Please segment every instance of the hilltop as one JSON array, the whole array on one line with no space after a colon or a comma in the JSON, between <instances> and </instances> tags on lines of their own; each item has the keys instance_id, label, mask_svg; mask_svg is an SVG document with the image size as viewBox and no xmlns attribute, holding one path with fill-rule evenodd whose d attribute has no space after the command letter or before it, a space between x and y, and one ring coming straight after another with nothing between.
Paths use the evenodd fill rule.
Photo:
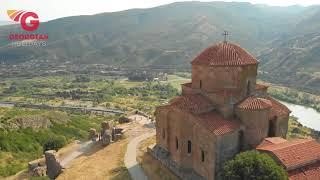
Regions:
<instances>
[{"instance_id":1,"label":"hilltop","mask_svg":"<svg viewBox=\"0 0 320 180\"><path fill-rule=\"evenodd\" d=\"M36 33L44 33L49 35L49 40L45 48L31 48L27 47L11 48L7 37L8 33L21 33L19 25L3 26L0 31L0 61L14 64L36 59L60 62L70 61L76 64L103 64L133 68L141 67L162 68L173 68L186 69L190 67L189 62L203 49L209 45L222 40L221 34L225 29L230 32L229 40L238 44L247 49L261 61L260 73L262 78L266 80L305 89L320 93L320 78L317 72L320 63L317 58L319 53L318 30L320 26L319 16L320 12L320 6L304 7L300 6L278 7L259 5L253 5L249 3L223 2L180 2L148 9L135 9L118 12L100 14L88 16L77 16L58 19L41 24L40 28Z\"/></svg>"}]
</instances>

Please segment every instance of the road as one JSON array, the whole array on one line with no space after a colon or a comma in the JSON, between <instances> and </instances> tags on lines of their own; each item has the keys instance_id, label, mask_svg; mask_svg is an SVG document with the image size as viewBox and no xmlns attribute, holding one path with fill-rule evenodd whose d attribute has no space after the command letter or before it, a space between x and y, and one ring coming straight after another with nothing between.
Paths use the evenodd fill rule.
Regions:
<instances>
[{"instance_id":1,"label":"road","mask_svg":"<svg viewBox=\"0 0 320 180\"><path fill-rule=\"evenodd\" d=\"M131 140L128 145L124 160L125 165L129 172L132 179L135 180L148 180L147 176L145 175L143 170L137 161L137 150L138 146L142 141L151 137L155 135L155 132L150 132L137 137Z\"/></svg>"},{"instance_id":2,"label":"road","mask_svg":"<svg viewBox=\"0 0 320 180\"><path fill-rule=\"evenodd\" d=\"M125 112L117 109L109 109L102 107L89 107L71 106L56 106L44 104L35 104L23 102L0 102L0 107L17 107L35 109L50 109L50 110L54 109L64 111L64 110L68 110L84 112L89 112L102 113L123 114Z\"/></svg>"}]
</instances>

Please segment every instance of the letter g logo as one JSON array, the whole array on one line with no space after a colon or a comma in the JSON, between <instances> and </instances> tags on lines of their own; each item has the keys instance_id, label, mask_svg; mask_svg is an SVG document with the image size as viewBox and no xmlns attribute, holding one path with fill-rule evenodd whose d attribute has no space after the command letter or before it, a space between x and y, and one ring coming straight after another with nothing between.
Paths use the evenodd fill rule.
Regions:
<instances>
[{"instance_id":1,"label":"letter g logo","mask_svg":"<svg viewBox=\"0 0 320 180\"><path fill-rule=\"evenodd\" d=\"M22 28L27 31L34 31L38 29L40 23L38 18L39 18L37 14L33 12L28 12L20 10L21 11L15 10L8 10L7 13L9 17L13 20L17 22L20 22Z\"/></svg>"},{"instance_id":2,"label":"letter g logo","mask_svg":"<svg viewBox=\"0 0 320 180\"><path fill-rule=\"evenodd\" d=\"M39 25L38 15L32 12L28 12L24 14L23 15L21 18L20 23L21 21L21 26L24 30L29 31L34 31L38 29ZM30 18L34 18L32 19L31 19L29 24L27 24L27 19Z\"/></svg>"}]
</instances>

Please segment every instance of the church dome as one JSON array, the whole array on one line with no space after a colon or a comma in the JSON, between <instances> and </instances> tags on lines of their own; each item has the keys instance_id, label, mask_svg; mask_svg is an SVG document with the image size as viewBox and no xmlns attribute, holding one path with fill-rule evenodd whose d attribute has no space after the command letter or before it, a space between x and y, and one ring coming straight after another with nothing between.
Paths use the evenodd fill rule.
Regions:
<instances>
[{"instance_id":1,"label":"church dome","mask_svg":"<svg viewBox=\"0 0 320 180\"><path fill-rule=\"evenodd\" d=\"M194 59L191 63L193 65L199 65L218 66L237 66L250 65L254 65L258 63L258 61L249 53L238 45L227 42L224 42L217 44L207 48Z\"/></svg>"},{"instance_id":2,"label":"church dome","mask_svg":"<svg viewBox=\"0 0 320 180\"><path fill-rule=\"evenodd\" d=\"M254 97L251 96L242 101L237 107L241 109L248 110L254 110L265 109L272 108L272 102L270 100L262 98Z\"/></svg>"}]
</instances>

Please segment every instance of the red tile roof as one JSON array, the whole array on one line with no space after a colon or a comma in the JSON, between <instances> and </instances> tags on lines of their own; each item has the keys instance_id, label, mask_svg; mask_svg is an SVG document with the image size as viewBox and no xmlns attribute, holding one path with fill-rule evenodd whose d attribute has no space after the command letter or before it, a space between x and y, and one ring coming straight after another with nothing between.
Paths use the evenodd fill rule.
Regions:
<instances>
[{"instance_id":1,"label":"red tile roof","mask_svg":"<svg viewBox=\"0 0 320 180\"><path fill-rule=\"evenodd\" d=\"M266 99L250 96L244 100L239 104L237 106L238 108L247 110L251 110L264 109L271 108L272 106L272 105L271 101Z\"/></svg>"},{"instance_id":2,"label":"red tile roof","mask_svg":"<svg viewBox=\"0 0 320 180\"><path fill-rule=\"evenodd\" d=\"M269 145L275 144L279 144L287 141L287 140L280 137L267 137L269 138L264 138L264 140L255 148L257 148Z\"/></svg>"},{"instance_id":3,"label":"red tile roof","mask_svg":"<svg viewBox=\"0 0 320 180\"><path fill-rule=\"evenodd\" d=\"M196 112L201 112L209 110L213 107L211 102L206 98L199 94L188 94L180 96L179 96L175 98L170 101L170 106L177 108L181 110L190 111L188 112L193 112L198 113Z\"/></svg>"},{"instance_id":4,"label":"red tile roof","mask_svg":"<svg viewBox=\"0 0 320 180\"><path fill-rule=\"evenodd\" d=\"M304 167L293 170L288 172L289 178L291 180L320 180L320 161L319 161L315 163Z\"/></svg>"},{"instance_id":5,"label":"red tile roof","mask_svg":"<svg viewBox=\"0 0 320 180\"><path fill-rule=\"evenodd\" d=\"M210 132L217 136L229 133L239 129L240 127L240 123L234 120L228 120L218 113L213 111L209 112L198 115L195 116L196 121L200 124Z\"/></svg>"},{"instance_id":6,"label":"red tile roof","mask_svg":"<svg viewBox=\"0 0 320 180\"><path fill-rule=\"evenodd\" d=\"M269 119L272 119L278 116L290 114L291 113L290 109L289 109L284 105L278 101L271 97L267 97L267 99L271 101L272 105L271 111L270 112Z\"/></svg>"},{"instance_id":7,"label":"red tile roof","mask_svg":"<svg viewBox=\"0 0 320 180\"><path fill-rule=\"evenodd\" d=\"M282 143L268 145L262 146L261 145L256 148L258 150L266 151L272 153L280 162L287 170L292 170L315 162L316 161L320 160L320 144L313 139L294 139L296 140L282 142Z\"/></svg>"},{"instance_id":8,"label":"red tile roof","mask_svg":"<svg viewBox=\"0 0 320 180\"><path fill-rule=\"evenodd\" d=\"M258 90L267 89L269 86L261 84L256 84L255 89Z\"/></svg>"},{"instance_id":9,"label":"red tile roof","mask_svg":"<svg viewBox=\"0 0 320 180\"><path fill-rule=\"evenodd\" d=\"M238 45L226 42L228 43L223 42L225 43L220 43L212 46L206 49L201 53L193 60L191 64L194 65L198 65L219 66L237 66L250 65L254 65L258 63L258 61L250 54L245 50Z\"/></svg>"}]
</instances>

